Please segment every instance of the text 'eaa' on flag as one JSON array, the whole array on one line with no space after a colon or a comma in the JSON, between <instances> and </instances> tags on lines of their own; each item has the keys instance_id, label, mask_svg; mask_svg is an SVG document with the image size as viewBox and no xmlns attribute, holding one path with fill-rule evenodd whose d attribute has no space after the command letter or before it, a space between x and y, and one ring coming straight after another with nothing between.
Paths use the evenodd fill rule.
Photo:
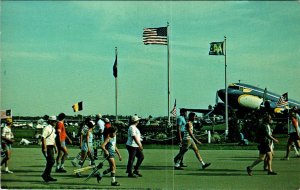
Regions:
<instances>
[{"instance_id":1,"label":"text 'eaa' on flag","mask_svg":"<svg viewBox=\"0 0 300 190\"><path fill-rule=\"evenodd\" d=\"M168 45L167 31L167 27L161 27L157 28L144 28L143 35L143 43L146 45L151 44L164 45Z\"/></svg>"},{"instance_id":2,"label":"text 'eaa' on flag","mask_svg":"<svg viewBox=\"0 0 300 190\"><path fill-rule=\"evenodd\" d=\"M224 55L224 42L214 42L210 43L210 48L209 55Z\"/></svg>"},{"instance_id":3,"label":"text 'eaa' on flag","mask_svg":"<svg viewBox=\"0 0 300 190\"><path fill-rule=\"evenodd\" d=\"M288 93L284 93L284 94L279 97L281 98L279 98L277 103L277 107L283 107L288 105Z\"/></svg>"},{"instance_id":4,"label":"text 'eaa' on flag","mask_svg":"<svg viewBox=\"0 0 300 190\"><path fill-rule=\"evenodd\" d=\"M82 110L83 108L83 102L79 102L75 104L72 106L74 112L77 112Z\"/></svg>"}]
</instances>

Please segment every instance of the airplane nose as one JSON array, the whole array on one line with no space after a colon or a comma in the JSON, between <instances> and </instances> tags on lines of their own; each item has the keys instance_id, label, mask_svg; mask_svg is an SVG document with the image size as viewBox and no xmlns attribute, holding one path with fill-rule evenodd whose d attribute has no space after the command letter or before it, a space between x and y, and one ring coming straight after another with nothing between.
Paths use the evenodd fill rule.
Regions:
<instances>
[{"instance_id":1,"label":"airplane nose","mask_svg":"<svg viewBox=\"0 0 300 190\"><path fill-rule=\"evenodd\" d=\"M223 101L225 101L225 89L220 89L219 91L218 89L218 93L217 91L219 98Z\"/></svg>"}]
</instances>

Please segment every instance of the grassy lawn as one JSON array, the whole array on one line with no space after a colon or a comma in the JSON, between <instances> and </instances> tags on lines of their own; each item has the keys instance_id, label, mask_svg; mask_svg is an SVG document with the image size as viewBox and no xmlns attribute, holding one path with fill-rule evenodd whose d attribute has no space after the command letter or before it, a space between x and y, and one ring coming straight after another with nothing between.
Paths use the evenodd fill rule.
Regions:
<instances>
[{"instance_id":1,"label":"grassy lawn","mask_svg":"<svg viewBox=\"0 0 300 190\"><path fill-rule=\"evenodd\" d=\"M268 176L262 169L262 163L255 168L252 176L248 176L245 169L249 165L256 159L258 153L257 150L201 150L204 161L213 163L210 167L205 170L200 169L200 165L192 151L188 151L183 161L189 166L181 171L173 170L173 158L178 152L177 146L165 146L165 148L155 149L144 149L145 159L141 168L142 177L134 179L126 177L127 151L121 148L121 153L123 156L123 161L117 161L117 179L122 186L114 188L110 186L110 176L105 176L99 185L94 177L87 182L83 182L88 173L82 173L85 175L80 178L76 177L73 173L74 168L71 164L70 160L78 153L78 149L70 149L70 159L65 162L67 173L52 173L54 177L58 179L58 182L45 184L40 176L44 169L45 163L39 148L34 148L30 147L24 148L14 148L11 161L10 168L15 173L11 174L1 174L1 188L4 189L109 189L207 189L296 189L300 189L300 169L300 158L292 158L288 161L283 161L279 159L284 155L285 151L276 151L275 158L273 164L273 169L279 174L276 176ZM108 167L108 163L105 162L104 168ZM292 151L291 155L295 155Z\"/></svg>"}]
</instances>

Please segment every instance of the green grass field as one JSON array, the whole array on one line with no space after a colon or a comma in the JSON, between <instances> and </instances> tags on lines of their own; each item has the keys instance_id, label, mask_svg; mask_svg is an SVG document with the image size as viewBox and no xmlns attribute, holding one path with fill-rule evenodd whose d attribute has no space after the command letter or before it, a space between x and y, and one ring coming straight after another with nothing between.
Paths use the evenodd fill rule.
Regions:
<instances>
[{"instance_id":1,"label":"green grass field","mask_svg":"<svg viewBox=\"0 0 300 190\"><path fill-rule=\"evenodd\" d=\"M121 183L121 187L110 187L110 176L105 176L99 185L93 177L87 182L83 182L88 172L81 178L76 177L73 173L74 168L71 164L71 160L66 161L67 173L55 173L53 168L53 177L57 178L58 182L48 183L44 183L40 175L44 169L45 161L40 151L40 148L14 148L10 165L10 169L15 172L12 174L1 174L1 188L4 189L253 189L284 189L295 190L300 188L300 158L292 158L288 161L279 160L286 152L277 150L273 164L273 168L279 174L276 176L268 176L262 169L262 163L255 168L252 176L248 176L245 169L249 165L257 158L258 151L254 150L205 150L201 151L204 161L213 163L210 167L205 170L200 169L200 165L192 151L187 152L184 162L189 166L181 171L173 170L173 157L178 151L177 146L168 146L168 149L144 149L145 159L141 168L141 172L144 176L134 179L128 178L125 172L127 160L127 151L121 148L121 153L123 157L123 161L117 161L117 180ZM77 153L79 149L70 149L70 159L72 159ZM104 168L108 167L108 163L105 162ZM290 155L294 156L293 151Z\"/></svg>"}]
</instances>

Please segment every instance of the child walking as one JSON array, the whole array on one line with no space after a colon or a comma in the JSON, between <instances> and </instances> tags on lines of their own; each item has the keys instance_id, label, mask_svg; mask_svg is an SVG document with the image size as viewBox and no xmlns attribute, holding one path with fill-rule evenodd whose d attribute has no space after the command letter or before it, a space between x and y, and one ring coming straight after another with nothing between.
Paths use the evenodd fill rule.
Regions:
<instances>
[{"instance_id":1,"label":"child walking","mask_svg":"<svg viewBox=\"0 0 300 190\"><path fill-rule=\"evenodd\" d=\"M82 133L81 148L81 160L79 161L79 165L82 167L87 156L89 157L91 161L91 165L95 165L93 155L93 133L94 123L91 121L87 123L88 130L84 128Z\"/></svg>"},{"instance_id":2,"label":"child walking","mask_svg":"<svg viewBox=\"0 0 300 190\"><path fill-rule=\"evenodd\" d=\"M97 178L98 184L102 178L102 176L107 174L110 173L111 173L111 180L112 178L111 185L114 186L120 186L120 183L117 182L115 178L116 170L116 164L114 158L116 152L121 162L122 158L118 149L116 145L116 136L117 130L115 127L111 127L106 130L105 129L104 137L105 139L102 145L101 144L101 148L103 151L105 156L108 160L110 167L102 173L98 173Z\"/></svg>"}]
</instances>

